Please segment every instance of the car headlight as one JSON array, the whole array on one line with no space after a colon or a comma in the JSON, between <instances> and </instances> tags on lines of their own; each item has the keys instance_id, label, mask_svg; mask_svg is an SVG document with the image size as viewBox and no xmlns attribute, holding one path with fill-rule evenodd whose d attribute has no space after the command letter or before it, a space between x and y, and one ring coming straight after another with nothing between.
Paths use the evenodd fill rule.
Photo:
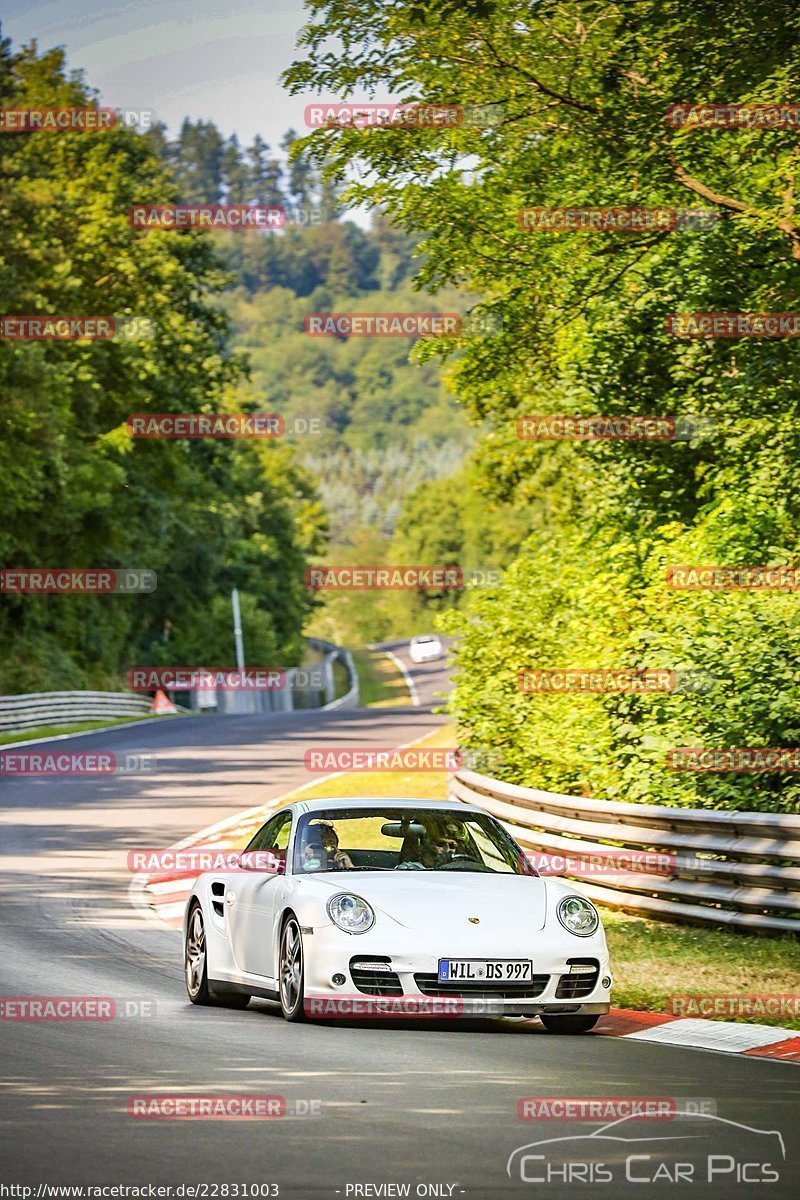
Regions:
<instances>
[{"instance_id":1,"label":"car headlight","mask_svg":"<svg viewBox=\"0 0 800 1200\"><path fill-rule=\"evenodd\" d=\"M598 913L592 904L583 897L575 895L563 898L559 903L557 909L558 921L571 933L583 937L592 935L598 928L600 923Z\"/></svg>"},{"instance_id":2,"label":"car headlight","mask_svg":"<svg viewBox=\"0 0 800 1200\"><path fill-rule=\"evenodd\" d=\"M327 910L331 919L336 926L347 933L354 934L365 933L372 927L375 921L374 912L370 905L359 896L348 893L342 893L334 896L327 902Z\"/></svg>"}]
</instances>

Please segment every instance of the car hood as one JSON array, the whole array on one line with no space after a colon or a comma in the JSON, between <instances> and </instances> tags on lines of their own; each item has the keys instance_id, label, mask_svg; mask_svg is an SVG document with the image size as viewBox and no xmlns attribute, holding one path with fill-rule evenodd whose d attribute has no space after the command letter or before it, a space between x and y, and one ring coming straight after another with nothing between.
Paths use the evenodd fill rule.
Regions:
<instances>
[{"instance_id":1,"label":"car hood","mask_svg":"<svg viewBox=\"0 0 800 1200\"><path fill-rule=\"evenodd\" d=\"M332 893L350 891L362 898L404 927L422 931L429 930L433 921L439 929L450 925L462 931L465 919L477 916L483 932L508 932L512 920L524 922L526 928L541 929L545 924L547 888L545 879L533 876L462 872L360 872L314 875L315 882L326 886Z\"/></svg>"}]
</instances>

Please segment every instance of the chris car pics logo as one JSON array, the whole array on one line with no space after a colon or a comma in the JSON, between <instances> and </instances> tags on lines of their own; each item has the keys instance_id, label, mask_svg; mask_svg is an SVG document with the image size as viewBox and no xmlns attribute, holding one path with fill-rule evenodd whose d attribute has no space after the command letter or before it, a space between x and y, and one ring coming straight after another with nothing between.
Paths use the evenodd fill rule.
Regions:
<instances>
[{"instance_id":1,"label":"chris car pics logo","mask_svg":"<svg viewBox=\"0 0 800 1200\"><path fill-rule=\"evenodd\" d=\"M779 1182L786 1156L784 1140L779 1130L764 1130L729 1120L710 1112L695 1111L687 1106L686 1110L671 1116L668 1128L658 1119L649 1134L641 1115L635 1113L598 1127L588 1134L539 1139L515 1149L508 1158L506 1168L509 1178L537 1186L587 1183L648 1184L704 1184L703 1195L716 1194L728 1200L732 1186L759 1185Z\"/></svg>"}]
</instances>

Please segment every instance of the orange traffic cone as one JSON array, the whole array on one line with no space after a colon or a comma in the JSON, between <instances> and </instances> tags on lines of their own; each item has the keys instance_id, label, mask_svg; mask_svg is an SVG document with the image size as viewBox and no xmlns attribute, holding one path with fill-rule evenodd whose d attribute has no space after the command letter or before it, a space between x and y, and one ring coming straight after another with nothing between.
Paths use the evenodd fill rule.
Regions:
<instances>
[{"instance_id":1,"label":"orange traffic cone","mask_svg":"<svg viewBox=\"0 0 800 1200\"><path fill-rule=\"evenodd\" d=\"M177 713L177 708L162 689L158 689L151 705L151 712L156 714Z\"/></svg>"}]
</instances>

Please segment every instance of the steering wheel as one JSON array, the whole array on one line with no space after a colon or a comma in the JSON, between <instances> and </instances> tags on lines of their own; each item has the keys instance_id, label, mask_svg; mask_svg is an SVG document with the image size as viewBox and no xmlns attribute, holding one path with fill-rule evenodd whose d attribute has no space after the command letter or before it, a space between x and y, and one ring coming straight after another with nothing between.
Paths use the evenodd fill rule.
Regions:
<instances>
[{"instance_id":1,"label":"steering wheel","mask_svg":"<svg viewBox=\"0 0 800 1200\"><path fill-rule=\"evenodd\" d=\"M491 868L477 860L466 854L456 854L449 862L440 864L438 870L462 870L491 871Z\"/></svg>"}]
</instances>

